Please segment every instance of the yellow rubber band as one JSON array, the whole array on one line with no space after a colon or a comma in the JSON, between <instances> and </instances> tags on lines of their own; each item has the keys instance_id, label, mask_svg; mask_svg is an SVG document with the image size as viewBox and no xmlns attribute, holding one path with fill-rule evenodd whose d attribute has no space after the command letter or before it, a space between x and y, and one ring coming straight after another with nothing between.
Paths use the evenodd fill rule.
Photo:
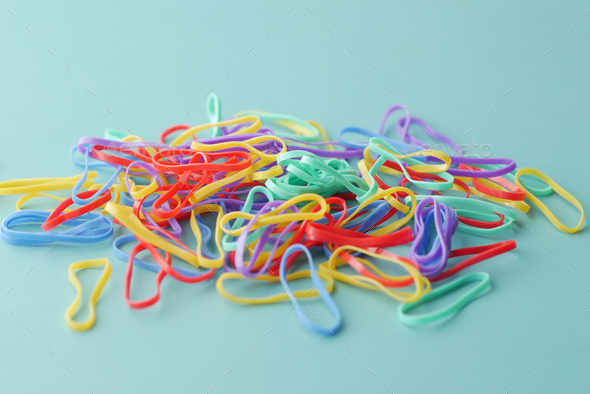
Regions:
<instances>
[{"instance_id":1,"label":"yellow rubber band","mask_svg":"<svg viewBox=\"0 0 590 394\"><path fill-rule=\"evenodd\" d=\"M287 151L286 143L280 137L269 135L267 136L261 136L249 139L245 141L236 141L213 144L205 144L198 141L193 141L191 145L191 149L202 152L209 152L232 148L244 148L252 154L261 158L269 163L276 161L278 155ZM267 154L253 147L253 145L259 144L271 140L280 143L282 147L281 151L276 154Z\"/></svg>"},{"instance_id":2,"label":"yellow rubber band","mask_svg":"<svg viewBox=\"0 0 590 394\"><path fill-rule=\"evenodd\" d=\"M435 157L444 162L441 164L417 164L404 167L407 169L422 173L430 173L434 174L444 172L448 170L451 163L451 159L448 155L441 151L435 150L423 150L413 153L405 155L401 155L397 154L383 146L379 145L379 148L382 149L398 159L403 161L406 159L416 156L420 156ZM364 160L366 160L369 168L374 161L370 154L371 152L368 146L363 152L364 156ZM404 175L403 173L384 166L378 170L381 172L393 175Z\"/></svg>"},{"instance_id":3,"label":"yellow rubber band","mask_svg":"<svg viewBox=\"0 0 590 394\"><path fill-rule=\"evenodd\" d=\"M226 126L244 123L253 122L250 126L245 127L234 133L235 135L242 134L253 133L260 129L261 125L261 121L257 116L251 115L245 116L219 122L203 124L198 126L193 127L183 132L171 142L170 147L177 147L189 138L199 132L210 128Z\"/></svg>"},{"instance_id":4,"label":"yellow rubber band","mask_svg":"<svg viewBox=\"0 0 590 394\"><path fill-rule=\"evenodd\" d=\"M325 273L330 276L339 281L370 290L383 292L390 297L401 302L414 302L420 299L422 295L428 293L431 289L430 281L426 277L422 276L417 268L399 259L374 253L368 250L348 245L344 245L334 250L328 261L320 264L319 267L320 272ZM369 256L394 263L405 269L414 280L415 288L413 293L394 290L388 288L378 281L374 279L360 275L348 275L338 271L336 267L348 264L342 258L338 257L341 253L351 253L357 251ZM374 266L363 259L356 258L360 263L368 266L374 268ZM386 276L384 277L397 280L407 278L407 276L402 277Z\"/></svg>"},{"instance_id":5,"label":"yellow rubber band","mask_svg":"<svg viewBox=\"0 0 590 394\"><path fill-rule=\"evenodd\" d=\"M521 168L516 172L514 183L520 188L525 191L525 197L529 199L533 204L537 206L556 228L565 233L575 233L580 229L584 221L585 217L583 208L579 201L549 177L540 171L532 168ZM569 227L562 224L540 199L527 190L524 184L518 178L524 175L533 175L540 179L553 189L556 193L572 204L580 211L581 215L579 222L575 227Z\"/></svg>"},{"instance_id":6,"label":"yellow rubber band","mask_svg":"<svg viewBox=\"0 0 590 394\"><path fill-rule=\"evenodd\" d=\"M405 224L413 217L416 207L416 199L415 195L411 190L404 187L394 187L385 190L379 191L374 195L362 202L357 208L354 213L349 216L338 225L342 227L367 205L373 202L381 199L395 192L399 191L407 193L411 200L412 204L410 208L403 204L404 210L399 210L406 214L404 217L393 222L370 233L370 234L375 236L389 234Z\"/></svg>"},{"instance_id":7,"label":"yellow rubber band","mask_svg":"<svg viewBox=\"0 0 590 394\"><path fill-rule=\"evenodd\" d=\"M196 207L192 210L190 220L190 226L194 234L197 244L197 253L199 261L199 265L206 268L218 268L222 267L225 255L221 243L222 232L221 221L224 214L223 208L216 204L208 204ZM201 231L194 216L206 212L218 212L216 223L215 234L214 240L219 256L217 259L209 259L202 255L202 236Z\"/></svg>"},{"instance_id":8,"label":"yellow rubber band","mask_svg":"<svg viewBox=\"0 0 590 394\"><path fill-rule=\"evenodd\" d=\"M319 195L309 193L294 197L285 202L270 212L260 215L255 223L251 227L251 231L271 224L288 223L293 221L316 220L322 219L329 208L324 198ZM230 220L242 218L251 221L256 215L239 211L234 211L223 216L220 225L225 233L232 236L237 236L241 234L245 226L235 229L230 230L225 226ZM311 203L300 209L300 213L283 213L278 216L278 213L294 205L304 201L311 201ZM309 212L316 204L320 204L320 209L315 212Z\"/></svg>"},{"instance_id":9,"label":"yellow rubber band","mask_svg":"<svg viewBox=\"0 0 590 394\"><path fill-rule=\"evenodd\" d=\"M530 205L523 201L508 200L492 196L481 192L474 187L470 185L468 185L470 192L470 194L493 202L503 205L515 208L525 213L529 212ZM461 180L467 183L471 184L473 178L463 177L455 177L455 179ZM459 188L455 189L455 187L451 190L457 190L462 191ZM481 178L479 180L480 182L485 179Z\"/></svg>"},{"instance_id":10,"label":"yellow rubber band","mask_svg":"<svg viewBox=\"0 0 590 394\"><path fill-rule=\"evenodd\" d=\"M99 297L111 274L112 268L107 258L97 258L99 259L88 260L77 262L70 265L68 271L68 278L77 292L76 297L65 313L65 320L68 327L73 330L78 331L85 331L89 329L95 324L96 316L96 307ZM79 306L82 296L82 286L75 273L78 270L105 266L100 277L95 285L89 298L88 305L89 309L88 316L84 322L77 322L73 320L73 316L76 312Z\"/></svg>"},{"instance_id":11,"label":"yellow rubber band","mask_svg":"<svg viewBox=\"0 0 590 394\"><path fill-rule=\"evenodd\" d=\"M318 123L314 121L310 120L306 120L306 122L314 127L318 130L321 137L324 141L325 142L331 142L324 128ZM327 150L334 151L335 151L333 144L327 144L329 145L325 145Z\"/></svg>"},{"instance_id":12,"label":"yellow rubber band","mask_svg":"<svg viewBox=\"0 0 590 394\"><path fill-rule=\"evenodd\" d=\"M108 212L138 237L153 245L178 257L190 264L196 267L199 267L199 260L197 256L176 245L173 244L148 230L142 223L133 213L132 209L122 205L109 202L106 206L106 211Z\"/></svg>"},{"instance_id":13,"label":"yellow rubber band","mask_svg":"<svg viewBox=\"0 0 590 394\"><path fill-rule=\"evenodd\" d=\"M369 173L369 169L365 160L360 160L357 164L363 178L369 187L371 187L375 181L373 177ZM389 202L392 206L398 210L402 211L403 213L407 213L409 208L405 205L389 195L384 197L385 200ZM376 192L378 193L384 190L377 186Z\"/></svg>"},{"instance_id":14,"label":"yellow rubber band","mask_svg":"<svg viewBox=\"0 0 590 394\"><path fill-rule=\"evenodd\" d=\"M32 178L4 181L0 182L0 195L9 195L31 193L61 190L71 190L81 178L83 174L70 177L44 178ZM93 171L88 173L87 179L81 187L89 187L94 184L93 179L97 177L97 171Z\"/></svg>"},{"instance_id":15,"label":"yellow rubber band","mask_svg":"<svg viewBox=\"0 0 590 394\"><path fill-rule=\"evenodd\" d=\"M265 297L259 298L240 297L229 293L224 287L223 282L227 279L242 279L249 280L239 273L231 272L226 272L221 275L216 282L216 288L221 296L230 301L238 303L256 305L276 303L289 300L288 293L280 293ZM293 295L298 299L318 297L319 295L316 289L308 290L302 289L293 291ZM291 273L286 276L288 281L311 277L310 270L304 270ZM334 279L322 272L316 271L318 275L326 284L326 290L331 293L334 285ZM253 280L269 282L280 282L279 276L261 275L253 278Z\"/></svg>"}]
</instances>

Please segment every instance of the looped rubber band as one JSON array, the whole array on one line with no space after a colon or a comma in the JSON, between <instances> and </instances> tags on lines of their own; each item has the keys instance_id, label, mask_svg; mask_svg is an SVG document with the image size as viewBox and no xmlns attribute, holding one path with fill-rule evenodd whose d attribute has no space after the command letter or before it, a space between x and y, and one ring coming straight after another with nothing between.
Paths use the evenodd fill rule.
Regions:
<instances>
[{"instance_id":1,"label":"looped rubber band","mask_svg":"<svg viewBox=\"0 0 590 394\"><path fill-rule=\"evenodd\" d=\"M323 287L323 283L314 269L313 260L309 251L306 247L300 244L296 244L289 247L283 256L280 266L280 279L281 283L287 292L287 294L292 303L299 320L306 328L319 334L326 335L335 335L341 327L342 319L340 311L327 290ZM295 251L302 251L306 255L310 268L310 276L315 289L317 289L320 297L336 320L331 327L322 327L313 322L302 310L296 297L288 285L286 274L285 275L286 259Z\"/></svg>"},{"instance_id":2,"label":"looped rubber band","mask_svg":"<svg viewBox=\"0 0 590 394\"><path fill-rule=\"evenodd\" d=\"M554 181L542 172L532 168L523 168L518 170L515 176L515 184L520 188L524 190L528 199L542 211L542 212L558 230L567 233L575 233L580 229L585 219L584 210L579 201ZM529 191L527 189L522 183L519 178L524 175L532 175L538 178L547 184L554 191L577 208L580 212L580 219L577 225L573 227L569 227L560 222L556 217L539 198Z\"/></svg>"},{"instance_id":3,"label":"looped rubber band","mask_svg":"<svg viewBox=\"0 0 590 394\"><path fill-rule=\"evenodd\" d=\"M99 297L111 274L112 268L107 258L97 258L99 259L88 260L77 262L70 265L68 269L68 278L73 286L76 290L76 297L65 313L65 320L68 327L73 330L78 331L85 331L89 329L95 324L96 318L96 307ZM76 312L79 306L82 296L82 286L75 273L78 270L91 268L104 267L101 275L94 287L90 295L88 302L89 311L86 320L82 322L77 322L73 320L73 316Z\"/></svg>"},{"instance_id":4,"label":"looped rubber band","mask_svg":"<svg viewBox=\"0 0 590 394\"><path fill-rule=\"evenodd\" d=\"M425 295L417 301L410 303L403 303L398 306L398 318L403 324L411 326L416 326L428 324L436 322L455 314L466 305L490 289L491 285L489 274L482 272L478 272L459 277L454 280L434 289L429 293ZM419 305L423 304L444 294L456 288L461 285L473 281L479 281L480 283L466 292L460 297L452 303L445 307L435 311L427 313L410 315L407 312Z\"/></svg>"}]
</instances>

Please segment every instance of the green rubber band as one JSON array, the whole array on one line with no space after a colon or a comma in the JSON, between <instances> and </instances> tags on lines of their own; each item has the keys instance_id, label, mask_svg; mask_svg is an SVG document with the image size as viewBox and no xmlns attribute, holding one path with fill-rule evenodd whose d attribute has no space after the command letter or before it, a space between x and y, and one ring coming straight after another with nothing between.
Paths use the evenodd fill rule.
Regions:
<instances>
[{"instance_id":1,"label":"green rubber band","mask_svg":"<svg viewBox=\"0 0 590 394\"><path fill-rule=\"evenodd\" d=\"M454 280L434 289L430 292L424 295L417 301L413 303L403 303L398 306L398 318L404 325L415 326L429 324L454 315L462 308L475 299L490 289L491 283L489 274L482 272L478 272L459 277ZM473 281L482 281L465 293L451 304L436 311L422 314L410 315L406 313L413 308L440 296L456 288L461 285Z\"/></svg>"},{"instance_id":2,"label":"green rubber band","mask_svg":"<svg viewBox=\"0 0 590 394\"><path fill-rule=\"evenodd\" d=\"M454 177L446 172L437 173L437 175L445 180L444 182L431 182L414 180L408 173L404 166L402 165L402 161L411 165L424 165L424 163L412 158L399 159L387 150L383 149L379 146L377 144L381 145L396 153L401 155L402 154L385 140L377 137L374 137L369 140L369 147L370 151L380 156L374 163L369 171L369 176L374 177L382 166L388 160L396 162L401 168L406 178L416 186L429 190L435 190L437 191L448 190L452 188L454 183ZM375 193L378 186L376 182L373 183L370 191L371 195Z\"/></svg>"},{"instance_id":3,"label":"green rubber band","mask_svg":"<svg viewBox=\"0 0 590 394\"><path fill-rule=\"evenodd\" d=\"M472 217L477 212L482 215L487 215L494 212L504 215L504 223L500 226L492 228L482 228L469 226L463 223L459 222L458 229L459 231L473 235L486 236L499 234L512 228L517 216L516 212L509 209L505 206L491 203L486 201L449 196L430 195L416 195L417 203L427 197L431 197L442 203L455 209L460 217L464 212L466 216ZM407 196L404 201L407 205L411 200Z\"/></svg>"},{"instance_id":4,"label":"green rubber band","mask_svg":"<svg viewBox=\"0 0 590 394\"><path fill-rule=\"evenodd\" d=\"M262 193L268 198L269 202L275 201L273 194L267 188L260 186L255 186L249 191L243 207L242 206L241 212L250 213L253 203L254 198L257 193ZM234 238L238 238L224 233L221 242L222 247L226 252L231 251L235 251L237 246L237 240L233 241L230 239ZM262 234L265 228L259 228L248 235L246 239L246 246L258 239ZM241 218L237 218L231 226L231 231L242 227L245 219Z\"/></svg>"},{"instance_id":5,"label":"green rubber band","mask_svg":"<svg viewBox=\"0 0 590 394\"><path fill-rule=\"evenodd\" d=\"M116 141L120 141L129 134L127 133L112 129L106 129L104 133L104 139L105 139Z\"/></svg>"},{"instance_id":6,"label":"green rubber band","mask_svg":"<svg viewBox=\"0 0 590 394\"><path fill-rule=\"evenodd\" d=\"M505 216L503 224L499 226L491 228L487 228L473 227L465 224L459 221L458 227L458 231L469 234L479 236L487 236L496 235L509 230L513 228L514 220ZM486 213L462 209L455 209L459 216L468 217L479 220L488 220L492 216ZM497 221L498 218L496 215L493 215Z\"/></svg>"},{"instance_id":7,"label":"green rubber band","mask_svg":"<svg viewBox=\"0 0 590 394\"><path fill-rule=\"evenodd\" d=\"M278 155L276 163L286 167L286 174L279 178L270 178L264 183L277 199L287 200L304 193L314 193L325 197L329 197L337 193L349 191L359 196L366 195L370 188L364 180L356 176L356 172L345 160L330 158L325 160L309 152L303 151L291 151Z\"/></svg>"},{"instance_id":8,"label":"green rubber band","mask_svg":"<svg viewBox=\"0 0 590 394\"><path fill-rule=\"evenodd\" d=\"M208 96L206 104L206 110L208 118L210 123L217 123L221 122L221 101L215 93ZM222 135L220 128L217 126L212 127L213 132L212 137L217 137Z\"/></svg>"},{"instance_id":9,"label":"green rubber band","mask_svg":"<svg viewBox=\"0 0 590 394\"><path fill-rule=\"evenodd\" d=\"M542 197L547 196L553 193L552 187L548 185L545 187L540 188L536 187L530 186L524 182L521 177L521 182L526 188L530 193L538 197ZM511 182L515 184L515 174L520 168L517 167L516 169L509 173L503 176ZM478 165L478 167L485 169L492 169L501 168L503 165ZM526 175L536 179L544 183L541 179L533 175Z\"/></svg>"}]
</instances>

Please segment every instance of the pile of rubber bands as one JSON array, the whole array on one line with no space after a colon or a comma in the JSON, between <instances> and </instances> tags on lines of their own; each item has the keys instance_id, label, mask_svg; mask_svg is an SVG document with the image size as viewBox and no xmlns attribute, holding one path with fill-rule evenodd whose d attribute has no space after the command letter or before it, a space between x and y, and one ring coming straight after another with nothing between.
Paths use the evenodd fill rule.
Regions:
<instances>
[{"instance_id":1,"label":"pile of rubber bands","mask_svg":"<svg viewBox=\"0 0 590 394\"><path fill-rule=\"evenodd\" d=\"M342 314L331 296L336 281L385 294L399 302L398 317L406 325L421 325L449 318L490 288L489 274L481 272L460 275L463 269L516 248L515 240L452 250L452 239L459 232L485 237L512 230L518 211L526 213L534 204L558 230L572 234L580 229L585 218L582 206L575 198L542 172L531 168L517 168L514 160L463 154L459 149L451 156L439 150L424 149L425 143L408 133L412 124L428 130L433 138L457 148L457 144L412 115L404 105L394 105L387 110L377 133L358 127L345 127L338 134L338 141L331 143L320 124L291 116L248 110L222 121L220 101L215 94L207 98L206 108L210 123L194 126L179 124L164 131L157 142L146 141L136 135L107 130L104 138L84 137L71 150L71 159L85 171L77 176L54 178L34 178L0 182L0 195L24 194L16 204L17 211L2 220L0 237L6 244L26 246L96 243L112 239L114 224L132 231L113 240L114 255L128 263L124 283L124 299L131 308L147 308L160 300L160 284L167 275L186 284L215 280L218 293L229 301L247 304L267 304L290 300L302 325L318 334L333 335L342 327ZM94 326L98 299L112 271L108 258L100 258L73 263L67 274L78 294L64 315L70 329L82 331ZM281 283L285 292L255 299L229 293L225 287L226 280L250 280ZM105 267L89 298L89 317L83 322L73 320L81 301L82 288L75 271L94 267ZM555 192L580 210L580 221L574 228L563 225L539 198ZM134 300L129 296L134 268L155 272L156 293L148 299ZM411 309L469 282L477 283L447 306L427 313L409 313ZM321 326L299 306L299 300L319 296L334 317L331 326ZM43 196L60 202L52 211L21 209L27 201ZM395 122L398 141L383 135L393 113L402 114ZM311 290L291 290L289 282L309 277L314 285ZM191 231L197 246L192 249L179 240L183 231ZM113 173L106 183L95 183L99 166ZM410 243L409 256L401 256L385 249ZM542 189L521 182L524 175L545 182ZM402 269L406 275L395 276L378 269L375 259L384 270ZM67 199L46 192L69 190ZM215 226L207 225L205 215L216 215ZM128 242L134 245L129 254L120 248ZM196 138L205 129L213 134L208 138ZM25 231L22 225L42 227L37 231ZM150 262L137 257L143 251L151 256ZM190 265L172 264L173 257ZM308 261L309 269L300 268L300 261ZM459 257L465 258L454 264L448 262Z\"/></svg>"}]
</instances>

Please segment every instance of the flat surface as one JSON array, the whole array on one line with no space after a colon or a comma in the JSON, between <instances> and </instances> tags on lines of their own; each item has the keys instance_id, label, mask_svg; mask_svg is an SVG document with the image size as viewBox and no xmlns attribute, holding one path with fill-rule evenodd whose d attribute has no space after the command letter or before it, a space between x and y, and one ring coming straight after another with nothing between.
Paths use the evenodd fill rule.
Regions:
<instances>
[{"instance_id":1,"label":"flat surface","mask_svg":"<svg viewBox=\"0 0 590 394\"><path fill-rule=\"evenodd\" d=\"M0 130L1 136L0 179L72 175L82 172L69 161L68 150L81 136L101 136L106 128L126 129L151 140L172 123L205 123L205 95L212 87L222 100L224 117L245 109L262 109L317 120L334 136L341 126L356 125L376 130L386 107L401 101L436 129L463 143L491 144L495 157L513 157L521 167L534 166L555 179L586 206L590 206L587 166L590 137L588 99L590 84L590 4L582 1L559 2L461 1L427 2L297 2L145 2L115 1L53 2L8 0L0 10ZM514 231L489 239L459 234L453 246L479 245L515 237L518 249L469 269L490 272L494 288L445 324L425 329L404 328L396 319L397 303L382 295L338 284L333 297L343 312L345 327L335 338L320 337L304 330L286 304L256 307L237 306L219 297L212 282L190 286L165 279L160 304L143 311L131 310L122 299L124 264L113 256L109 242L93 246L25 248L0 244L0 367L2 393L128 393L132 392L255 393L359 392L368 393L507 393L587 393L587 373L590 366L590 277L588 228L571 236L557 231L535 207L528 216L520 214ZM62 316L75 294L65 275L71 262L108 256L114 271L100 301L96 326L86 334L67 330ZM567 225L577 223L577 212L559 197L546 199ZM147 296L153 289L153 275L138 273L134 296ZM0 217L13 212L16 196L1 197ZM98 278L98 270L81 273L85 290ZM329 318L320 302L307 302L320 319Z\"/></svg>"}]
</instances>

